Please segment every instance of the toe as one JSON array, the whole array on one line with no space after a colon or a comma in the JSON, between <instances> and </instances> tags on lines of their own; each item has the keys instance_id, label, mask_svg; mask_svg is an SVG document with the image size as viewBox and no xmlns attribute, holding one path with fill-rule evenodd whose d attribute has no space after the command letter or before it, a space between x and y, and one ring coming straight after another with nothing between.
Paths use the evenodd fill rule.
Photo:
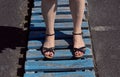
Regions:
<instances>
[{"instance_id":1,"label":"toe","mask_svg":"<svg viewBox=\"0 0 120 77\"><path fill-rule=\"evenodd\" d=\"M78 52L80 56L81 55L82 57L83 53L84 52Z\"/></svg>"},{"instance_id":2,"label":"toe","mask_svg":"<svg viewBox=\"0 0 120 77\"><path fill-rule=\"evenodd\" d=\"M49 55L51 57L53 57L53 53L51 51Z\"/></svg>"},{"instance_id":3,"label":"toe","mask_svg":"<svg viewBox=\"0 0 120 77\"><path fill-rule=\"evenodd\" d=\"M46 52L45 55L47 57L53 57L55 55L51 52Z\"/></svg>"},{"instance_id":4,"label":"toe","mask_svg":"<svg viewBox=\"0 0 120 77\"><path fill-rule=\"evenodd\" d=\"M49 54L49 52L45 52L45 56L48 56Z\"/></svg>"},{"instance_id":5,"label":"toe","mask_svg":"<svg viewBox=\"0 0 120 77\"><path fill-rule=\"evenodd\" d=\"M75 54L75 56L79 57L83 56L83 52L76 51Z\"/></svg>"}]
</instances>

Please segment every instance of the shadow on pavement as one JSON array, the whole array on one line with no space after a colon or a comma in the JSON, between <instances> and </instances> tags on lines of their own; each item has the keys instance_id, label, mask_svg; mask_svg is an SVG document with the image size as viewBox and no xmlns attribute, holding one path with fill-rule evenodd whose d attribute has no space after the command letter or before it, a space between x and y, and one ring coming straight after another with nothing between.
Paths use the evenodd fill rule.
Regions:
<instances>
[{"instance_id":1,"label":"shadow on pavement","mask_svg":"<svg viewBox=\"0 0 120 77\"><path fill-rule=\"evenodd\" d=\"M20 76L18 77L23 77L24 71L24 67L26 51L28 34L28 29L30 20L31 8L33 5L33 0L16 0L8 1L10 0L6 1L2 0L0 2L0 9L1 7L0 12L1 10L0 15L0 21L1 19L0 24L0 77L16 77ZM25 28L26 26L26 30L21 29L24 27ZM24 22L28 21L27 22L27 23Z\"/></svg>"},{"instance_id":2,"label":"shadow on pavement","mask_svg":"<svg viewBox=\"0 0 120 77\"><path fill-rule=\"evenodd\" d=\"M0 40L0 52L1 54L3 49L4 51L4 48L9 48L16 49L16 47L26 47L26 40L25 42L26 38L24 38L28 36L26 36L27 32L22 30L22 29L12 27L0 26L0 37L1 35Z\"/></svg>"},{"instance_id":3,"label":"shadow on pavement","mask_svg":"<svg viewBox=\"0 0 120 77\"><path fill-rule=\"evenodd\" d=\"M0 62L1 60L0 64L1 68L0 66L0 71L3 71L0 74L0 75L4 77L9 76L11 77L15 75L15 73L17 70L17 76L21 76L22 77L24 73L24 64L26 52L27 42L28 32L18 28L5 26L0 26L0 37L1 35L0 40ZM10 74L14 74L14 75L8 75ZM9 74L5 74L5 72L7 73ZM14 70L16 69L16 71ZM11 73L9 73L10 71ZM12 72L11 71L12 69Z\"/></svg>"}]
</instances>

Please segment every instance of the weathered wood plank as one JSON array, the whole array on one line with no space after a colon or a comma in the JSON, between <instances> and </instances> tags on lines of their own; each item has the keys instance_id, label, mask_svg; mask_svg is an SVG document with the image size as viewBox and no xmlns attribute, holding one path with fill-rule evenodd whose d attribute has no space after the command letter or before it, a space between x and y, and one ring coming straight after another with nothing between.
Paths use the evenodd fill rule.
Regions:
<instances>
[{"instance_id":1,"label":"weathered wood plank","mask_svg":"<svg viewBox=\"0 0 120 77\"><path fill-rule=\"evenodd\" d=\"M71 13L69 8L58 8L57 13L57 15L62 14L71 14ZM42 13L41 12L41 8L32 8L32 14L34 15L38 14L36 15L41 15ZM87 14L87 9L85 7L84 12L84 14Z\"/></svg>"},{"instance_id":2,"label":"weathered wood plank","mask_svg":"<svg viewBox=\"0 0 120 77\"><path fill-rule=\"evenodd\" d=\"M67 18L72 19L72 16L69 14L65 15L63 14L61 15L56 15L56 19L61 19L59 18L66 19ZM34 20L39 20L43 19L43 16L41 15L34 15L34 13L31 17L32 20L36 19Z\"/></svg>"},{"instance_id":3,"label":"weathered wood plank","mask_svg":"<svg viewBox=\"0 0 120 77\"><path fill-rule=\"evenodd\" d=\"M73 30L73 23L71 22L66 22L62 23L55 23L55 30ZM45 24L44 22L40 23L31 23L30 26L30 30L40 30L44 31L46 29ZM81 28L84 29L88 29L88 22L82 22Z\"/></svg>"},{"instance_id":4,"label":"weathered wood plank","mask_svg":"<svg viewBox=\"0 0 120 77\"><path fill-rule=\"evenodd\" d=\"M94 65L93 63L93 59L92 58L88 58L86 59L82 59L68 60L54 60L56 61L52 60L44 60L46 61L42 60L36 61L30 60L26 61L25 64L25 70L28 71L66 71L70 70L68 71L72 70L76 70L89 69L93 69Z\"/></svg>"},{"instance_id":5,"label":"weathered wood plank","mask_svg":"<svg viewBox=\"0 0 120 77\"><path fill-rule=\"evenodd\" d=\"M58 15L57 14L55 19L60 19L60 18L64 19L69 18L67 19L72 19L72 18L71 14L65 14L67 15L61 14ZM35 14L33 13L32 17L31 15L31 20L43 20L43 16L39 14ZM85 14L84 13L83 20L87 19L86 18Z\"/></svg>"},{"instance_id":6,"label":"weathered wood plank","mask_svg":"<svg viewBox=\"0 0 120 77\"><path fill-rule=\"evenodd\" d=\"M72 50L68 49L63 49L61 50L55 50L55 54L53 59L71 59L73 57L72 52ZM26 60L40 60L44 59L44 57L41 52L41 50L31 49L29 51L28 49L26 56ZM83 57L87 58L88 57L92 57L92 52L90 48L86 48L86 49L85 53Z\"/></svg>"},{"instance_id":7,"label":"weathered wood plank","mask_svg":"<svg viewBox=\"0 0 120 77\"><path fill-rule=\"evenodd\" d=\"M43 39L44 39L45 35L45 31L31 31L29 34L29 40ZM72 32L74 31L63 31L59 30L61 31L55 31L55 38L58 39L71 38L72 38ZM83 38L87 38L90 37L90 34L88 30L82 30L83 34Z\"/></svg>"},{"instance_id":8,"label":"weathered wood plank","mask_svg":"<svg viewBox=\"0 0 120 77\"><path fill-rule=\"evenodd\" d=\"M60 40L55 40L55 46L58 50L59 47L60 49L63 48L71 48L73 44L72 41L72 39L62 39ZM41 45L42 47L43 40L31 40L29 41L28 42L28 49L40 49ZM88 38L84 38L84 41L87 47L90 47L91 45L91 40Z\"/></svg>"},{"instance_id":9,"label":"weathered wood plank","mask_svg":"<svg viewBox=\"0 0 120 77\"><path fill-rule=\"evenodd\" d=\"M62 5L68 4L66 5L69 6L68 3L69 5L69 0L63 0L65 1L59 0L57 0L58 8L61 4ZM38 0L34 0L34 7L41 7L41 2L43 2L39 0L38 2ZM67 6L62 6L65 7Z\"/></svg>"},{"instance_id":10,"label":"weathered wood plank","mask_svg":"<svg viewBox=\"0 0 120 77\"><path fill-rule=\"evenodd\" d=\"M57 8L57 11L55 12L66 12L66 11L70 12L70 8L68 7L61 7ZM36 7L32 8L32 13L41 13L42 12L40 7ZM83 10L87 11L86 8Z\"/></svg>"},{"instance_id":11,"label":"weathered wood plank","mask_svg":"<svg viewBox=\"0 0 120 77\"><path fill-rule=\"evenodd\" d=\"M63 0L65 1L57 0L58 1L57 4L58 2L58 7L68 7L69 5L69 0ZM40 7L41 5L41 0L34 0L34 7ZM88 3L88 2L89 1L85 0L85 5L89 4Z\"/></svg>"},{"instance_id":12,"label":"weathered wood plank","mask_svg":"<svg viewBox=\"0 0 120 77\"><path fill-rule=\"evenodd\" d=\"M67 3L58 3L57 7L69 7L69 4ZM34 3L34 7L38 7L41 8L41 1L35 1Z\"/></svg>"},{"instance_id":13,"label":"weathered wood plank","mask_svg":"<svg viewBox=\"0 0 120 77\"><path fill-rule=\"evenodd\" d=\"M55 19L55 23L61 23L68 22L72 22L74 20L67 18L65 19ZM41 23L45 21L41 18L41 20L35 19L31 19L31 23ZM83 20L84 22L84 19Z\"/></svg>"},{"instance_id":14,"label":"weathered wood plank","mask_svg":"<svg viewBox=\"0 0 120 77\"><path fill-rule=\"evenodd\" d=\"M29 74L31 73L26 73L25 72L24 77L95 77L95 72L93 71L83 71L85 72L81 71L76 71L78 72L64 72L54 73L56 72L52 73L41 73L43 72L39 73L35 73Z\"/></svg>"},{"instance_id":15,"label":"weathered wood plank","mask_svg":"<svg viewBox=\"0 0 120 77\"><path fill-rule=\"evenodd\" d=\"M54 19L72 19L72 16L69 14L65 15L61 14L63 15L56 15L56 18ZM43 22L43 16L41 15L34 15L34 13L31 17L31 21L34 20L42 20ZM84 14L83 19L83 21L86 21L86 18Z\"/></svg>"},{"instance_id":16,"label":"weathered wood plank","mask_svg":"<svg viewBox=\"0 0 120 77\"><path fill-rule=\"evenodd\" d=\"M62 11L57 11L56 15L63 15L64 14L65 15L70 14L72 13L68 10L64 10L61 12ZM42 15L41 11L38 9L39 10L34 10L32 11L32 15Z\"/></svg>"}]
</instances>

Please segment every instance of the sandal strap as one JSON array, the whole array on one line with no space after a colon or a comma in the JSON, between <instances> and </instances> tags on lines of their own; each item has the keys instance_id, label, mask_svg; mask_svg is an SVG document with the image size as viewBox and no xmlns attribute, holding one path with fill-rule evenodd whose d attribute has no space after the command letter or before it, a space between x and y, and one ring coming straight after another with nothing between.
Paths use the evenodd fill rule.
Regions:
<instances>
[{"instance_id":1,"label":"sandal strap","mask_svg":"<svg viewBox=\"0 0 120 77\"><path fill-rule=\"evenodd\" d=\"M46 36L51 36L56 35L54 33L52 34L46 34Z\"/></svg>"},{"instance_id":2,"label":"sandal strap","mask_svg":"<svg viewBox=\"0 0 120 77\"><path fill-rule=\"evenodd\" d=\"M78 33L76 33L72 32L73 35L82 35L83 33L84 32Z\"/></svg>"},{"instance_id":3,"label":"sandal strap","mask_svg":"<svg viewBox=\"0 0 120 77\"><path fill-rule=\"evenodd\" d=\"M72 49L76 52L77 51L85 53L86 49L85 48L87 47L82 47L80 48L74 48Z\"/></svg>"},{"instance_id":4,"label":"sandal strap","mask_svg":"<svg viewBox=\"0 0 120 77\"><path fill-rule=\"evenodd\" d=\"M54 50L56 49L53 47L49 48L43 47L43 50L45 50L43 53L43 54L47 52L53 52L53 54L55 54Z\"/></svg>"}]
</instances>

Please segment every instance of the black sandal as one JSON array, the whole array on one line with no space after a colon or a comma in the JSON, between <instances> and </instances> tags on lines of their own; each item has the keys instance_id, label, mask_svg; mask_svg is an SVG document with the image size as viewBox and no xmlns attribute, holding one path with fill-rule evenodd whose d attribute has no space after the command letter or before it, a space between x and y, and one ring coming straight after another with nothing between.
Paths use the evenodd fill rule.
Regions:
<instances>
[{"instance_id":1,"label":"black sandal","mask_svg":"<svg viewBox=\"0 0 120 77\"><path fill-rule=\"evenodd\" d=\"M82 46L84 47L77 48L73 48L73 53L72 53L74 58L81 58L83 56L79 55L81 56L76 56L76 54L74 53L79 52L83 52L81 53L85 54L86 48L86 46ZM84 33L71 33L74 35L82 35Z\"/></svg>"},{"instance_id":2,"label":"black sandal","mask_svg":"<svg viewBox=\"0 0 120 77\"><path fill-rule=\"evenodd\" d=\"M53 56L51 57L50 55L46 56L45 53L48 52L52 52L54 56L55 52L53 51L55 51L55 47L49 47L51 48L43 47L42 46L41 52L42 50L42 54L43 54L45 58L49 59L53 58ZM46 36L53 36L55 34L46 34Z\"/></svg>"}]
</instances>

